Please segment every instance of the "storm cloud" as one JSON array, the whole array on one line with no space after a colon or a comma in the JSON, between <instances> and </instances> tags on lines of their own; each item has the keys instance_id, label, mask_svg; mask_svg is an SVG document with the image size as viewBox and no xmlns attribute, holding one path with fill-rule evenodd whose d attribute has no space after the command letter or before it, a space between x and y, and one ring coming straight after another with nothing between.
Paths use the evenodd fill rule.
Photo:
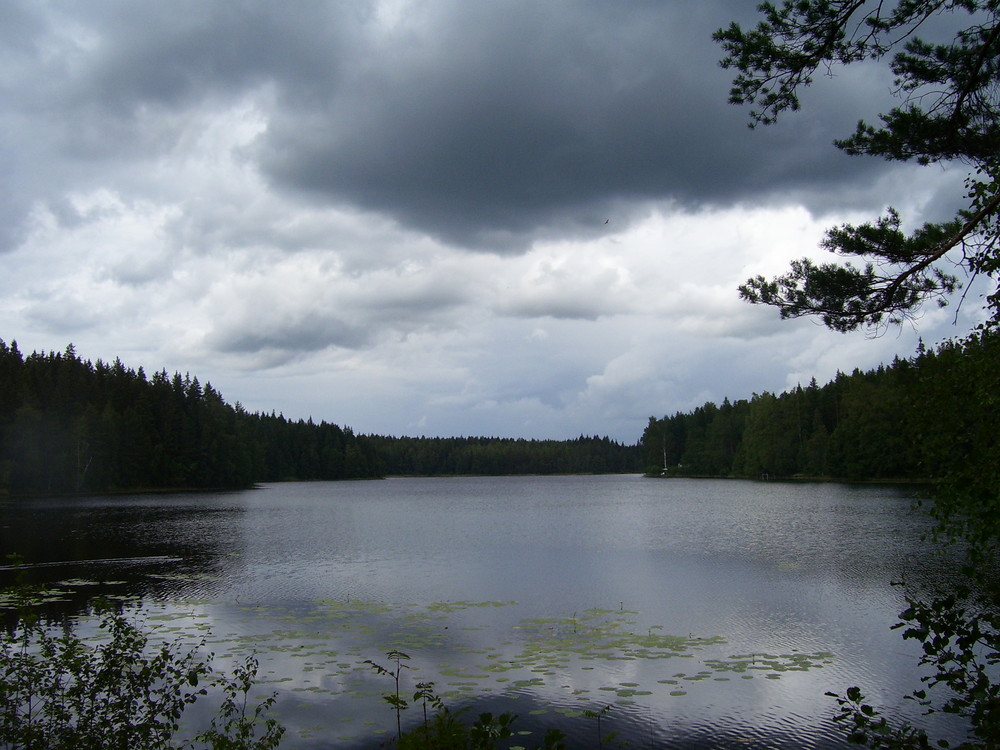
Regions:
<instances>
[{"instance_id":1,"label":"storm cloud","mask_svg":"<svg viewBox=\"0 0 1000 750\"><path fill-rule=\"evenodd\" d=\"M75 3L9 2L0 7L0 115L4 194L0 207L0 337L32 350L75 345L83 355L196 373L248 407L351 424L361 431L561 437L587 432L635 440L646 417L806 380L912 353L918 335L930 341L955 332L953 312L929 311L919 327L877 339L832 334L807 321L789 323L737 301L735 287L750 274L780 272L791 259L814 251L826 225L871 217L891 204L928 219L951 211L964 173L847 157L831 142L894 103L887 72L874 68L843 71L815 82L799 111L771 127L749 131L745 111L727 104L729 81L710 33L733 20L753 22L752 4L733 1L665 2L399 0L297 3L184 1L157 4L87 0ZM974 301L961 309L959 328L978 315Z\"/></svg>"}]
</instances>

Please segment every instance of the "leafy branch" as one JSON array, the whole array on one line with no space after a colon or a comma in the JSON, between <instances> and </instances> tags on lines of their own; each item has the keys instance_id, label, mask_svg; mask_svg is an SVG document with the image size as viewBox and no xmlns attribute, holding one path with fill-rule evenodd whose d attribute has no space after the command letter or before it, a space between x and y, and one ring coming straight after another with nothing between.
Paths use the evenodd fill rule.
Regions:
<instances>
[{"instance_id":1,"label":"leafy branch","mask_svg":"<svg viewBox=\"0 0 1000 750\"><path fill-rule=\"evenodd\" d=\"M897 48L889 64L902 105L880 116L880 125L858 122L854 134L834 144L848 154L927 164L944 161L962 161L973 169L967 184L968 207L947 223L925 224L909 234L903 233L899 216L893 209L873 223L830 229L821 246L837 254L862 258L862 265L793 261L790 272L770 280L758 275L739 287L740 296L749 302L776 306L783 318L816 315L830 328L843 332L862 326L878 327L910 320L925 301L935 298L941 305L959 286L957 277L935 266L956 249L962 249L955 265L964 266L970 276L998 274L1000 194L997 183L1000 148L1000 6L988 0L902 0L892 6L876 0L785 0L780 6L767 2L758 7L764 19L748 31L734 23L713 35L726 51L720 65L737 70L729 102L754 106L749 115L750 125L774 123L782 112L798 110L800 89L811 84L817 69L864 62L874 64ZM966 11L970 24L945 43L930 43L914 35L933 15ZM989 297L995 318L1000 317L1000 294Z\"/></svg>"}]
</instances>

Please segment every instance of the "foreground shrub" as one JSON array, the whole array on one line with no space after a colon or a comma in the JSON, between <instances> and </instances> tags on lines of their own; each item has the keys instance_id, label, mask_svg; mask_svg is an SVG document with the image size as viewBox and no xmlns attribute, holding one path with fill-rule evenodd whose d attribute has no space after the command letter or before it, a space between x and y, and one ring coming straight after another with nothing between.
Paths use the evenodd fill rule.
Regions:
<instances>
[{"instance_id":1,"label":"foreground shrub","mask_svg":"<svg viewBox=\"0 0 1000 750\"><path fill-rule=\"evenodd\" d=\"M284 730L274 719L262 720L262 714L274 704L274 695L249 712L246 698L256 676L257 662L252 656L229 677L213 674L210 655L202 657L199 647L187 649L178 642L151 644L149 634L122 612L105 605L98 608L101 635L88 644L67 621L59 631L43 623L30 609L30 597L24 596L16 625L0 634L0 749L9 750L172 750L176 748L207 747L217 750L271 750L278 745ZM210 729L196 737L197 744L175 740L184 710L212 688L220 688L226 697Z\"/></svg>"},{"instance_id":2,"label":"foreground shrub","mask_svg":"<svg viewBox=\"0 0 1000 750\"><path fill-rule=\"evenodd\" d=\"M406 733L402 731L401 712L408 709L412 703L400 693L402 670L410 667L404 663L410 659L409 655L394 649L385 654L395 667L386 667L369 660L364 660L377 674L393 679L394 692L383 694L383 699L395 713L397 729L396 743L399 750L496 750L507 745L501 744L514 736L513 724L517 716L508 712L495 716L491 713L481 713L470 726L462 722L460 716L464 709L453 713L434 691L434 682L418 682L412 700L414 705L421 705L423 722ZM565 750L565 736L560 730L550 729L545 734L541 750Z\"/></svg>"}]
</instances>

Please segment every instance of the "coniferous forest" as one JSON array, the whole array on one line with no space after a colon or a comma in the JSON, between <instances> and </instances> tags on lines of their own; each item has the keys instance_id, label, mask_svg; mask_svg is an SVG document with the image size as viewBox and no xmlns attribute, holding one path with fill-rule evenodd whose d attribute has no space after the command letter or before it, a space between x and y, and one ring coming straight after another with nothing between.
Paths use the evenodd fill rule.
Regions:
<instances>
[{"instance_id":1,"label":"coniferous forest","mask_svg":"<svg viewBox=\"0 0 1000 750\"><path fill-rule=\"evenodd\" d=\"M534 440L485 437L429 438L367 436L388 475L426 476L439 475L499 475L607 473L636 473L640 470L638 445L623 445L606 437L584 436L570 440Z\"/></svg>"},{"instance_id":2,"label":"coniferous forest","mask_svg":"<svg viewBox=\"0 0 1000 750\"><path fill-rule=\"evenodd\" d=\"M649 474L667 474L762 477L820 477L857 480L935 480L956 463L968 461L984 451L997 450L996 430L972 390L989 381L1000 360L1000 336L981 333L961 342L949 342L932 351L922 349L911 359L899 359L871 371L837 375L833 381L821 386L814 381L778 395L765 392L744 400L707 403L691 412L650 419L641 439L642 458Z\"/></svg>"},{"instance_id":3,"label":"coniferous forest","mask_svg":"<svg viewBox=\"0 0 1000 750\"><path fill-rule=\"evenodd\" d=\"M999 337L984 334L869 371L840 374L825 386L812 383L777 395L765 392L748 399L708 403L690 412L650 419L637 446L594 436L562 441L469 437L440 438L361 435L332 423L285 419L282 415L248 412L193 376L131 369L117 359L111 363L83 360L70 344L65 351L22 355L17 346L0 341L0 491L16 495L166 489L240 488L267 481L376 478L391 475L488 475L646 472L650 474L761 477L818 477L857 480L933 480L953 457L991 449L993 430L966 391L1000 361Z\"/></svg>"},{"instance_id":4,"label":"coniferous forest","mask_svg":"<svg viewBox=\"0 0 1000 750\"><path fill-rule=\"evenodd\" d=\"M236 488L250 486L253 482L286 479L341 479L379 476L378 462L368 446L349 431L329 423L293 422L280 416L248 413L238 404L230 406L208 382L203 387L197 378L159 371L148 377L142 369L129 369L121 361L92 363L79 358L71 345L63 352L22 356L17 347L0 341L0 487L13 494L96 492L136 489Z\"/></svg>"},{"instance_id":5,"label":"coniferous forest","mask_svg":"<svg viewBox=\"0 0 1000 750\"><path fill-rule=\"evenodd\" d=\"M233 489L269 481L379 478L388 475L521 474L639 471L638 448L595 437L564 441L546 441L487 438L401 438L361 435L332 423L288 419L281 415L246 412L238 402L231 406L207 381L203 386L197 377L132 369L117 359L111 363L81 359L71 344L62 352L22 354L16 345L0 341L0 491L16 495L168 489Z\"/></svg>"}]
</instances>

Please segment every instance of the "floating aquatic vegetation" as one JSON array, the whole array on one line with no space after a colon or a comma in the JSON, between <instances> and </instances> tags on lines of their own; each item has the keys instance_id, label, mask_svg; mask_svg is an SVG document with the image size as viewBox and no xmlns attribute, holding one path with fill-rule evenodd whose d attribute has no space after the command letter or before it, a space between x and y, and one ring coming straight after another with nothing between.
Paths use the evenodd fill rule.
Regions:
<instances>
[{"instance_id":1,"label":"floating aquatic vegetation","mask_svg":"<svg viewBox=\"0 0 1000 750\"><path fill-rule=\"evenodd\" d=\"M662 625L639 625L640 612L623 609L587 609L565 617L526 617L505 625L488 617L485 624L470 624L457 619L483 610L516 606L516 602L464 600L395 606L384 602L355 599L335 600L323 599L302 611L252 610L262 618L299 624L295 629L276 628L269 634L249 635L248 640L276 655L306 660L297 672L298 693L320 693L334 688L308 683L311 677L337 683L337 694L359 697L371 694L356 674L365 668L362 655L387 649L405 651L417 657L410 665L416 679L434 679L447 688L442 696L454 698L498 690L512 692L565 691L578 701L586 701L593 688L613 693L615 702L625 704L665 693L676 696L688 694L681 686L705 682L729 682L733 677L778 679L785 673L820 667L833 657L828 653L752 654L705 658L699 655L726 643L722 636L697 637L666 634ZM641 672L648 681L629 680L599 687L591 681L630 662L646 664L669 659L695 660L699 668L675 673L671 679L650 679L648 666ZM450 661L431 663L432 654L447 653ZM589 687L581 687L581 677L591 672ZM466 634L477 642L464 644Z\"/></svg>"},{"instance_id":2,"label":"floating aquatic vegetation","mask_svg":"<svg viewBox=\"0 0 1000 750\"><path fill-rule=\"evenodd\" d=\"M802 672L823 667L833 663L834 654L826 651L807 653L794 650L790 653L775 655L765 653L755 654L736 655L724 660L713 659L705 660L704 664L717 672L727 672L744 673L750 671L768 671L767 677L774 679L780 677L780 673L797 671ZM753 675L744 675L745 679Z\"/></svg>"},{"instance_id":3,"label":"floating aquatic vegetation","mask_svg":"<svg viewBox=\"0 0 1000 750\"><path fill-rule=\"evenodd\" d=\"M645 632L635 632L634 612L592 609L578 616L567 618L539 618L522 620L516 628L527 632L529 638L515 662L554 669L565 669L568 665L567 657L575 657L581 660L619 661L665 659L684 655L708 646L724 643L722 637L702 638L666 635L652 632L660 626L647 628Z\"/></svg>"},{"instance_id":4,"label":"floating aquatic vegetation","mask_svg":"<svg viewBox=\"0 0 1000 750\"><path fill-rule=\"evenodd\" d=\"M126 585L127 581L113 580L96 580L77 578L58 581L53 584L55 586L70 588L88 587L97 586L107 586Z\"/></svg>"},{"instance_id":5,"label":"floating aquatic vegetation","mask_svg":"<svg viewBox=\"0 0 1000 750\"><path fill-rule=\"evenodd\" d=\"M467 609L472 608L503 607L513 605L517 603L513 601L504 602L492 601L479 602L469 601L464 601L444 602L437 602L426 606L426 610L429 612L450 613Z\"/></svg>"},{"instance_id":6,"label":"floating aquatic vegetation","mask_svg":"<svg viewBox=\"0 0 1000 750\"><path fill-rule=\"evenodd\" d=\"M32 590L32 601L33 605L41 605L51 603L70 601L69 592L59 588L44 587ZM0 610L17 610L24 605L24 600L22 595L16 592L6 591L0 591Z\"/></svg>"},{"instance_id":7,"label":"floating aquatic vegetation","mask_svg":"<svg viewBox=\"0 0 1000 750\"><path fill-rule=\"evenodd\" d=\"M126 584L128 582L116 580L99 580L79 578L73 578L53 582L43 586L32 586L30 590L30 598L33 606L72 601L72 596L81 593L77 589L99 587L112 587ZM25 592L14 589L0 590L0 611L17 609L23 605ZM39 566L27 566L15 568L5 565L4 569L26 569ZM113 599L119 599L105 594L104 598Z\"/></svg>"},{"instance_id":8,"label":"floating aquatic vegetation","mask_svg":"<svg viewBox=\"0 0 1000 750\"><path fill-rule=\"evenodd\" d=\"M590 608L559 617L521 617L515 602L465 600L401 605L358 599L321 599L299 607L263 606L237 602L143 603L144 617L171 634L186 632L214 644L222 659L237 660L252 652L261 659L260 685L281 690L291 711L329 723L329 727L307 726L299 736L343 735L344 721L377 712L382 687L372 675L365 658L392 650L411 654L406 680L436 682L445 701L461 702L487 695L502 696L505 701L529 695L568 719L583 716L598 702L626 706L686 696L690 690L735 689L741 680L760 679L775 680L792 673L823 667L834 659L830 652L741 653L719 656L727 640L721 636L670 635L661 625L644 623L640 611ZM205 632L211 622L230 622L236 612L239 632ZM360 733L374 734L380 723Z\"/></svg>"}]
</instances>

